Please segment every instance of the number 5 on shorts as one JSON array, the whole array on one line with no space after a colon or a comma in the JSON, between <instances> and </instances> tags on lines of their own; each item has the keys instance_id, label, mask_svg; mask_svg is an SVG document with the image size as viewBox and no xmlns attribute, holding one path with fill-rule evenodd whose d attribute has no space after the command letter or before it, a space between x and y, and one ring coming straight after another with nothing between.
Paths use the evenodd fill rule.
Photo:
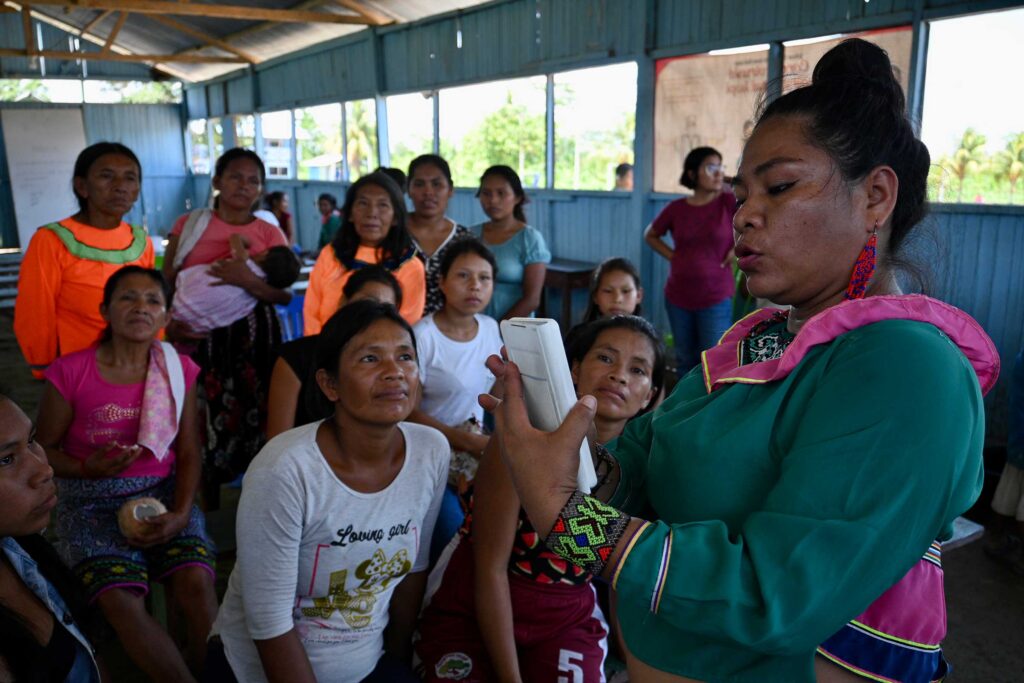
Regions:
<instances>
[{"instance_id":1,"label":"number 5 on shorts","mask_svg":"<svg viewBox=\"0 0 1024 683\"><path fill-rule=\"evenodd\" d=\"M578 666L576 662L582 663L583 659L583 655L577 652L563 649L559 650L559 657L558 672L571 675L560 675L558 678L558 683L584 683L584 674L582 669Z\"/></svg>"}]
</instances>

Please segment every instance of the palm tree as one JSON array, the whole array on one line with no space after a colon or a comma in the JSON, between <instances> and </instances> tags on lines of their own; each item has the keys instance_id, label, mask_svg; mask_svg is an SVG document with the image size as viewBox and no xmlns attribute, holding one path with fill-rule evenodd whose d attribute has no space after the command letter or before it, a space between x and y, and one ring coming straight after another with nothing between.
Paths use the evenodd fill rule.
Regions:
<instances>
[{"instance_id":1,"label":"palm tree","mask_svg":"<svg viewBox=\"0 0 1024 683\"><path fill-rule=\"evenodd\" d=\"M347 112L346 128L347 136L347 153L349 168L353 178L367 173L377 165L373 160L376 156L376 134L375 113L372 101L353 101L346 104L351 105Z\"/></svg>"},{"instance_id":2,"label":"palm tree","mask_svg":"<svg viewBox=\"0 0 1024 683\"><path fill-rule=\"evenodd\" d=\"M984 147L986 140L985 136L977 132L972 128L968 128L964 133L958 148L945 162L944 167L958 179L957 202L960 202L965 178L979 170L985 162Z\"/></svg>"},{"instance_id":3,"label":"palm tree","mask_svg":"<svg viewBox=\"0 0 1024 683\"><path fill-rule=\"evenodd\" d=\"M993 167L997 181L1005 181L1009 183L1009 203L1013 204L1013 197L1016 185L1024 176L1024 131L1010 137L1004 150L997 153L993 160Z\"/></svg>"}]
</instances>

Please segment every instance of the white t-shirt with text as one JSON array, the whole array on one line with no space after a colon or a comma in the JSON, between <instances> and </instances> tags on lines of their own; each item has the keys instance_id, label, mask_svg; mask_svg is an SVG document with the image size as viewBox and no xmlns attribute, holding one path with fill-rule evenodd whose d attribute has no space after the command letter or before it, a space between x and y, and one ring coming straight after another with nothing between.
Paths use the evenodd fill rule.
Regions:
<instances>
[{"instance_id":1,"label":"white t-shirt with text","mask_svg":"<svg viewBox=\"0 0 1024 683\"><path fill-rule=\"evenodd\" d=\"M315 438L320 421L287 431L271 440L251 463L245 476L237 516L237 562L212 631L222 638L228 661L239 681L254 682L267 680L253 640L271 639L296 629L318 680L343 683L360 681L373 671L381 655L391 596L405 575L427 569L430 543L449 469L449 445L438 431L418 424L400 423L406 446L405 461L397 477L383 490L372 494L354 491L338 479L317 446Z\"/></svg>"}]
</instances>

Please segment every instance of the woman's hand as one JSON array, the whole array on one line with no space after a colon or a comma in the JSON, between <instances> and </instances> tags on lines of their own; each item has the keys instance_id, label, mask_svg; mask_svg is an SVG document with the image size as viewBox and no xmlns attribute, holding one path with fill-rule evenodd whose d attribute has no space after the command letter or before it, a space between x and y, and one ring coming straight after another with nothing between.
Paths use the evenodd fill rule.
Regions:
<instances>
[{"instance_id":1,"label":"woman's hand","mask_svg":"<svg viewBox=\"0 0 1024 683\"><path fill-rule=\"evenodd\" d=\"M245 260L238 258L232 258L218 261L209 266L208 273L221 280L213 286L233 285L248 290L264 282L250 269Z\"/></svg>"},{"instance_id":2,"label":"woman's hand","mask_svg":"<svg viewBox=\"0 0 1024 683\"><path fill-rule=\"evenodd\" d=\"M112 441L106 445L95 450L84 460L80 461L81 479L94 479L111 478L127 469L143 452L143 448L137 445L129 447L125 447Z\"/></svg>"},{"instance_id":3,"label":"woman's hand","mask_svg":"<svg viewBox=\"0 0 1024 683\"><path fill-rule=\"evenodd\" d=\"M166 543L175 537L186 527L189 520L190 510L188 511L170 511L157 516L145 519L140 533L128 539L130 544L136 547L146 548Z\"/></svg>"},{"instance_id":4,"label":"woman's hand","mask_svg":"<svg viewBox=\"0 0 1024 683\"><path fill-rule=\"evenodd\" d=\"M505 396L500 400L490 395L481 395L480 404L495 414L496 428L493 438L498 441L504 459L510 470L515 488L523 506L536 529L545 536L552 527L568 498L577 487L579 448L592 423L597 401L591 396L583 396L572 409L558 429L549 433L536 429L530 424L523 395L523 385L518 367L513 362L505 362L497 356L490 356L486 365L495 376Z\"/></svg>"}]
</instances>

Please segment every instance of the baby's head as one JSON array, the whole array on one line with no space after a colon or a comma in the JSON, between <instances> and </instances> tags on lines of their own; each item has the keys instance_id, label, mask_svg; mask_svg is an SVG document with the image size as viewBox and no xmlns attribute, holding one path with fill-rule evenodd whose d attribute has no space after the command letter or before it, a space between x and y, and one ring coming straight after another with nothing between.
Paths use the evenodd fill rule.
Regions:
<instances>
[{"instance_id":1,"label":"baby's head","mask_svg":"<svg viewBox=\"0 0 1024 683\"><path fill-rule=\"evenodd\" d=\"M262 269L265 274L267 283L276 288L281 289L289 287L298 279L301 269L301 264L297 256L288 246L275 246L252 256L252 260Z\"/></svg>"},{"instance_id":2,"label":"baby's head","mask_svg":"<svg viewBox=\"0 0 1024 683\"><path fill-rule=\"evenodd\" d=\"M639 270L626 258L611 258L602 262L594 272L591 278L588 307L584 317L584 322L591 322L598 319L615 315L640 315L642 310L643 289L641 286Z\"/></svg>"},{"instance_id":3,"label":"baby's head","mask_svg":"<svg viewBox=\"0 0 1024 683\"><path fill-rule=\"evenodd\" d=\"M368 299L383 303L393 304L398 309L402 304L402 291L399 283L392 273L378 265L370 265L357 269L344 285L340 307L362 300Z\"/></svg>"}]
</instances>

